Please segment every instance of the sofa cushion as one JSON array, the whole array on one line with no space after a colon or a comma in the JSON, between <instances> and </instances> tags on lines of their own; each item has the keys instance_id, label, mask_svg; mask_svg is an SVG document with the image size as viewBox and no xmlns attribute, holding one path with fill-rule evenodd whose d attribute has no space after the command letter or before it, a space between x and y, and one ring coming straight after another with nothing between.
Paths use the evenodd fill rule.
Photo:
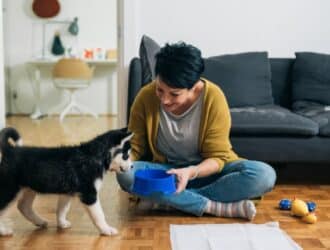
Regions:
<instances>
[{"instance_id":1,"label":"sofa cushion","mask_svg":"<svg viewBox=\"0 0 330 250\"><path fill-rule=\"evenodd\" d=\"M269 136L274 135L289 136L313 136L318 134L318 124L310 119L299 115L279 106L273 105L264 105L264 106L244 108L231 108L232 124L231 135L235 136L238 135Z\"/></svg>"},{"instance_id":2,"label":"sofa cushion","mask_svg":"<svg viewBox=\"0 0 330 250\"><path fill-rule=\"evenodd\" d=\"M227 55L205 58L205 69L203 76L208 79L219 85L225 94L227 98L230 107L235 107L254 106L266 104L273 104L270 64L268 59L267 52L250 52L244 53Z\"/></svg>"},{"instance_id":3,"label":"sofa cushion","mask_svg":"<svg viewBox=\"0 0 330 250\"><path fill-rule=\"evenodd\" d=\"M156 61L155 56L158 52L160 50L160 46L152 39L149 37L145 35L144 34L141 40L139 51L139 56L141 60L142 68L142 84L148 83L152 81L155 77L155 65Z\"/></svg>"},{"instance_id":4,"label":"sofa cushion","mask_svg":"<svg viewBox=\"0 0 330 250\"><path fill-rule=\"evenodd\" d=\"M274 100L274 104L290 109L292 104L292 70L295 59L291 58L270 58L271 72L272 93Z\"/></svg>"},{"instance_id":5,"label":"sofa cushion","mask_svg":"<svg viewBox=\"0 0 330 250\"><path fill-rule=\"evenodd\" d=\"M329 124L330 117L330 113L326 114L325 113L323 119L325 119L327 120L327 124L321 127L320 128L319 136L320 135L322 137L330 137L330 122Z\"/></svg>"},{"instance_id":6,"label":"sofa cushion","mask_svg":"<svg viewBox=\"0 0 330 250\"><path fill-rule=\"evenodd\" d=\"M298 114L306 117L312 120L318 124L319 128L319 136L328 137L330 137L330 106L326 106L319 103L312 102L308 101L297 101L293 104L292 108L294 112Z\"/></svg>"},{"instance_id":7,"label":"sofa cushion","mask_svg":"<svg viewBox=\"0 0 330 250\"><path fill-rule=\"evenodd\" d=\"M239 136L237 137L231 137L231 141L233 148L238 155L244 158L277 163L285 163L285 165L289 163L298 163L300 167L302 163L312 163L309 167L313 166L317 163L327 167L324 169L328 168L330 161L329 154L330 142L330 138L321 137L317 136L307 137L279 136L266 136L262 137L252 136ZM294 168L295 170L291 173L298 175L300 174L299 170L300 168ZM329 184L329 175L327 175L328 182Z\"/></svg>"},{"instance_id":8,"label":"sofa cushion","mask_svg":"<svg viewBox=\"0 0 330 250\"><path fill-rule=\"evenodd\" d=\"M330 55L317 53L305 52L296 53L296 59L293 68L292 76L293 96L293 101L308 101L317 102L326 105L330 105Z\"/></svg>"}]
</instances>

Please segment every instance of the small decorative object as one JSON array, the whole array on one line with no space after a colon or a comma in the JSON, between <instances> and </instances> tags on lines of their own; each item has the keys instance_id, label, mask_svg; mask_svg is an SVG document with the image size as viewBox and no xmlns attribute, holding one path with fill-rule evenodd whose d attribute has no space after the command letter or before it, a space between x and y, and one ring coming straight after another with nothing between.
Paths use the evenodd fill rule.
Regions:
<instances>
[{"instance_id":1,"label":"small decorative object","mask_svg":"<svg viewBox=\"0 0 330 250\"><path fill-rule=\"evenodd\" d=\"M315 214L313 213L309 213L303 217L302 220L303 221L310 224L313 224L317 222L317 218Z\"/></svg>"},{"instance_id":2,"label":"small decorative object","mask_svg":"<svg viewBox=\"0 0 330 250\"><path fill-rule=\"evenodd\" d=\"M70 24L68 29L69 33L75 36L78 35L79 32L78 19L76 16L71 24Z\"/></svg>"},{"instance_id":3,"label":"small decorative object","mask_svg":"<svg viewBox=\"0 0 330 250\"><path fill-rule=\"evenodd\" d=\"M67 52L66 56L72 58L76 58L78 57L78 53L76 49L73 47L69 47L68 49L67 47Z\"/></svg>"},{"instance_id":4,"label":"small decorative object","mask_svg":"<svg viewBox=\"0 0 330 250\"><path fill-rule=\"evenodd\" d=\"M108 49L106 52L106 59L116 59L117 57L117 50L115 49Z\"/></svg>"},{"instance_id":5,"label":"small decorative object","mask_svg":"<svg viewBox=\"0 0 330 250\"><path fill-rule=\"evenodd\" d=\"M84 52L83 57L86 59L93 59L94 55L93 50L91 49L84 49Z\"/></svg>"},{"instance_id":6,"label":"small decorative object","mask_svg":"<svg viewBox=\"0 0 330 250\"><path fill-rule=\"evenodd\" d=\"M282 199L279 204L279 208L282 210L290 210L291 208L291 201L288 199Z\"/></svg>"},{"instance_id":7,"label":"small decorative object","mask_svg":"<svg viewBox=\"0 0 330 250\"><path fill-rule=\"evenodd\" d=\"M104 52L102 48L97 48L95 49L95 53L94 55L95 59L102 60L104 60Z\"/></svg>"},{"instance_id":8,"label":"small decorative object","mask_svg":"<svg viewBox=\"0 0 330 250\"><path fill-rule=\"evenodd\" d=\"M316 207L316 203L312 201L306 203L308 207L309 212L311 212L315 211Z\"/></svg>"},{"instance_id":9,"label":"small decorative object","mask_svg":"<svg viewBox=\"0 0 330 250\"><path fill-rule=\"evenodd\" d=\"M32 7L32 9L36 16L40 17L41 18L50 18L56 16L60 11L60 4L58 0L33 0Z\"/></svg>"},{"instance_id":10,"label":"small decorative object","mask_svg":"<svg viewBox=\"0 0 330 250\"><path fill-rule=\"evenodd\" d=\"M57 55L63 55L65 52L65 50L63 46L61 41L59 32L55 32L54 40L52 45L52 49L51 50L52 54Z\"/></svg>"},{"instance_id":11,"label":"small decorative object","mask_svg":"<svg viewBox=\"0 0 330 250\"><path fill-rule=\"evenodd\" d=\"M304 216L308 214L308 208L305 202L299 199L296 199L296 198L292 201L291 210L292 215L300 217Z\"/></svg>"}]
</instances>

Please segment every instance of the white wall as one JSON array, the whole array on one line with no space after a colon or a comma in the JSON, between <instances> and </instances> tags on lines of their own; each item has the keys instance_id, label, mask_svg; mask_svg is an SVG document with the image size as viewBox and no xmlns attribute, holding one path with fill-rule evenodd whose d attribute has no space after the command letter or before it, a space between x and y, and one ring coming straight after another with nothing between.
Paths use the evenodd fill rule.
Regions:
<instances>
[{"instance_id":1,"label":"white wall","mask_svg":"<svg viewBox=\"0 0 330 250\"><path fill-rule=\"evenodd\" d=\"M32 0L3 0L7 11L4 18L4 29L5 63L7 68L8 84L7 99L11 98L8 104L7 112L16 113L31 113L34 105L33 94L28 73L26 70L26 62L32 58L40 56L42 51L42 35L41 30L43 19L38 18L31 12ZM47 26L46 38L47 46L51 47L54 28L60 28L62 40L65 45L73 44L81 50L84 48L117 48L117 5L116 0L67 0L65 1L59 1L61 5L61 10L58 16L50 20L71 20L77 15L80 30L78 40L68 34L66 30L68 26ZM105 68L96 68L96 75L92 85L87 89L78 94L78 98L82 103L86 104L98 113L103 114L117 114L117 87L116 72L114 78L115 82L111 82L111 72ZM42 109L46 110L50 107L55 105L59 102L65 103L65 95L54 88L50 79L50 68L46 69L42 72L45 80L42 84ZM12 99L13 92L17 92L17 100ZM112 68L112 73L117 69Z\"/></svg>"},{"instance_id":2,"label":"white wall","mask_svg":"<svg viewBox=\"0 0 330 250\"><path fill-rule=\"evenodd\" d=\"M322 0L236 0L229 1L225 0L138 0L132 1L126 0L128 6L123 14L127 20L128 28L134 37L128 36L123 40L135 44L122 49L125 58L132 58L137 55L139 51L132 51L131 47L138 47L142 35L146 34L162 45L167 42L176 42L181 40L192 44L200 48L204 57L229 53L252 51L268 51L270 57L294 57L294 51L314 51L330 53L330 1ZM126 82L120 82L120 85L123 89ZM128 62L122 66L128 68Z\"/></svg>"},{"instance_id":3,"label":"white wall","mask_svg":"<svg viewBox=\"0 0 330 250\"><path fill-rule=\"evenodd\" d=\"M0 1L0 129L5 126L5 94L4 77L4 73L3 54L3 36L2 38L3 30L3 20L2 5L2 1Z\"/></svg>"},{"instance_id":4,"label":"white wall","mask_svg":"<svg viewBox=\"0 0 330 250\"><path fill-rule=\"evenodd\" d=\"M127 101L128 81L128 70L130 61L133 57L137 56L140 35L137 29L139 25L138 25L137 21L139 20L138 5L137 7L138 2L130 0L118 0L118 42L118 49L119 53L118 60L118 96L120 97L118 100L118 126L122 127L126 125L126 116L127 112L126 105Z\"/></svg>"},{"instance_id":5,"label":"white wall","mask_svg":"<svg viewBox=\"0 0 330 250\"><path fill-rule=\"evenodd\" d=\"M205 56L217 55L225 53L259 50L267 50L274 57L293 57L295 51L308 50L326 52L330 52L330 1L318 0L274 0L270 1L258 0L234 0L230 1L220 0L216 1L212 0L182 0L178 1L172 0L163 1L159 0L139 0L139 28L141 34L148 34L160 43L171 42L182 40L193 44L199 47Z\"/></svg>"}]
</instances>

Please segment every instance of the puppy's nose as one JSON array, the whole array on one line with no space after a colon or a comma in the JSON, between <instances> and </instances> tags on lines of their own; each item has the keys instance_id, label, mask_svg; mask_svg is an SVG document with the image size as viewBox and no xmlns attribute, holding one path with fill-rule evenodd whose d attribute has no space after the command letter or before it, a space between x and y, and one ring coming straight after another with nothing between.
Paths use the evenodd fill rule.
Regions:
<instances>
[{"instance_id":1,"label":"puppy's nose","mask_svg":"<svg viewBox=\"0 0 330 250\"><path fill-rule=\"evenodd\" d=\"M133 169L133 165L131 165L130 168Z\"/></svg>"}]
</instances>

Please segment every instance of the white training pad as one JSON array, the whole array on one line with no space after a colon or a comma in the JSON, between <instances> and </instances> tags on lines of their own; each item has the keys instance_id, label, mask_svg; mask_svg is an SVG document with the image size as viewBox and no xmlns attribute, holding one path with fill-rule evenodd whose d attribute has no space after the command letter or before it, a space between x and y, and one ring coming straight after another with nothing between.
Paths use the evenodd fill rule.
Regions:
<instances>
[{"instance_id":1,"label":"white training pad","mask_svg":"<svg viewBox=\"0 0 330 250\"><path fill-rule=\"evenodd\" d=\"M278 221L264 224L241 224L237 223L233 224L209 224L187 225L170 225L170 233L172 250L251 250L302 250L302 248L295 242L283 231L279 227Z\"/></svg>"}]
</instances>

